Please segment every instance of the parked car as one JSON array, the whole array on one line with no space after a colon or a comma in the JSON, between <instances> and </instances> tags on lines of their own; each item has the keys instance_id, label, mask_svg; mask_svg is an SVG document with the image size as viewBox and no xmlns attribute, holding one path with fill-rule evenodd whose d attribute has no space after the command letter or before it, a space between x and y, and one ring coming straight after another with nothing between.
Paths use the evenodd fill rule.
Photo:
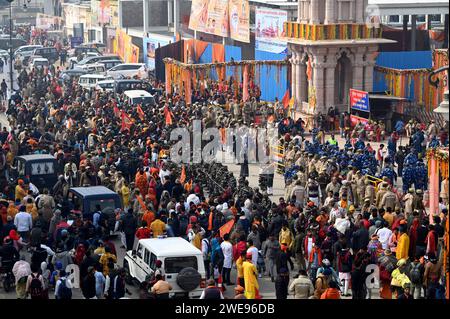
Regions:
<instances>
[{"instance_id":1,"label":"parked car","mask_svg":"<svg viewBox=\"0 0 450 319\"><path fill-rule=\"evenodd\" d=\"M126 78L132 78L136 77L142 79L144 79L148 77L148 73L146 65L142 63L124 63L115 66L107 71L107 75L111 76L115 79Z\"/></svg>"},{"instance_id":2,"label":"parked car","mask_svg":"<svg viewBox=\"0 0 450 319\"><path fill-rule=\"evenodd\" d=\"M123 266L126 272L126 279L127 283L131 284L135 281L140 283L144 281L156 271L156 260L161 260L165 275L165 280L173 287L169 294L172 297L182 296L192 298L197 298L201 296L203 290L206 286L206 273L203 260L203 255L201 251L184 239L180 237L170 237L168 238L159 238L143 239L139 240L136 250L128 251L124 257Z\"/></svg>"},{"instance_id":3,"label":"parked car","mask_svg":"<svg viewBox=\"0 0 450 319\"><path fill-rule=\"evenodd\" d=\"M27 64L29 59L33 54L34 50L37 48L41 48L44 46L40 45L27 45L19 47L14 53L14 56L19 58L20 59L22 63Z\"/></svg>"},{"instance_id":4,"label":"parked car","mask_svg":"<svg viewBox=\"0 0 450 319\"><path fill-rule=\"evenodd\" d=\"M92 74L102 74L102 75L106 74L106 69L104 65L99 63L95 63L91 64L85 64L78 68L75 69L78 69L87 71L87 73Z\"/></svg>"},{"instance_id":5,"label":"parked car","mask_svg":"<svg viewBox=\"0 0 450 319\"><path fill-rule=\"evenodd\" d=\"M95 88L96 90L108 92L113 92L114 90L114 80L103 80L98 82Z\"/></svg>"},{"instance_id":6,"label":"parked car","mask_svg":"<svg viewBox=\"0 0 450 319\"><path fill-rule=\"evenodd\" d=\"M131 90L144 90L149 92L150 93L148 89L147 89L150 84L146 83L142 80L134 79L120 79L115 81L115 86L114 90L115 94L119 94L119 95L126 91Z\"/></svg>"},{"instance_id":7,"label":"parked car","mask_svg":"<svg viewBox=\"0 0 450 319\"><path fill-rule=\"evenodd\" d=\"M69 189L67 197L69 201L74 205L76 204L81 211L84 218L87 218L97 210L97 205L99 205L102 212L106 218L108 229L110 234L114 231L115 221L115 209L123 207L120 196L115 192L104 186L91 186L87 187L74 187Z\"/></svg>"},{"instance_id":8,"label":"parked car","mask_svg":"<svg viewBox=\"0 0 450 319\"><path fill-rule=\"evenodd\" d=\"M0 37L0 49L7 50L9 50L10 46L10 44L9 35L5 37ZM27 43L25 40L17 38L13 38L12 41L12 43L13 51L21 46L27 45Z\"/></svg>"},{"instance_id":9,"label":"parked car","mask_svg":"<svg viewBox=\"0 0 450 319\"><path fill-rule=\"evenodd\" d=\"M94 42L91 42L83 44L81 46L90 48L94 48L98 50L99 52L103 53L106 49L106 45L103 43Z\"/></svg>"},{"instance_id":10,"label":"parked car","mask_svg":"<svg viewBox=\"0 0 450 319\"><path fill-rule=\"evenodd\" d=\"M70 57L68 61L69 63L69 69L73 69L74 67L79 61L77 56L72 56L74 57ZM96 52L86 52L81 55L81 57L82 57L80 61L86 58L90 57L99 56L100 54Z\"/></svg>"},{"instance_id":11,"label":"parked car","mask_svg":"<svg viewBox=\"0 0 450 319\"><path fill-rule=\"evenodd\" d=\"M104 65L105 65L105 69L108 70L115 66L123 63L124 62L119 59L115 59L111 60L101 60L96 63L100 63Z\"/></svg>"},{"instance_id":12,"label":"parked car","mask_svg":"<svg viewBox=\"0 0 450 319\"><path fill-rule=\"evenodd\" d=\"M55 47L42 47L41 48L37 48L33 51L33 55L36 55L41 56L45 58L52 64L56 62L59 58L59 54Z\"/></svg>"},{"instance_id":13,"label":"parked car","mask_svg":"<svg viewBox=\"0 0 450 319\"><path fill-rule=\"evenodd\" d=\"M96 74L86 74L79 77L78 84L82 87L86 89L94 89L99 81L107 80L113 78L104 75Z\"/></svg>"},{"instance_id":14,"label":"parked car","mask_svg":"<svg viewBox=\"0 0 450 319\"><path fill-rule=\"evenodd\" d=\"M29 67L30 70L32 70L35 68L41 68L48 67L49 65L49 61L47 58L41 57L32 57L28 67Z\"/></svg>"},{"instance_id":15,"label":"parked car","mask_svg":"<svg viewBox=\"0 0 450 319\"><path fill-rule=\"evenodd\" d=\"M32 155L27 155L17 156L14 160L14 167L17 169L13 171L12 176L11 176L14 181L20 178L28 177L32 183L42 191L43 188L51 189L57 181L57 166L58 164L55 157L48 154L34 154Z\"/></svg>"},{"instance_id":16,"label":"parked car","mask_svg":"<svg viewBox=\"0 0 450 319\"><path fill-rule=\"evenodd\" d=\"M78 46L73 49L69 50L69 56L74 56L76 57L80 55L81 54L88 52L94 52L98 54L102 54L101 53L97 48L91 47L82 46Z\"/></svg>"},{"instance_id":17,"label":"parked car","mask_svg":"<svg viewBox=\"0 0 450 319\"><path fill-rule=\"evenodd\" d=\"M82 66L86 64L98 63L104 61L116 60L120 60L120 58L118 56L114 55L109 55L105 56L99 55L101 56L95 56L87 57L84 59L74 64L74 68L77 68Z\"/></svg>"},{"instance_id":18,"label":"parked car","mask_svg":"<svg viewBox=\"0 0 450 319\"><path fill-rule=\"evenodd\" d=\"M152 105L156 105L156 103L154 98L149 92L142 90L129 90L131 91L126 91L124 92L125 98L129 105L143 104L144 105L148 104Z\"/></svg>"}]
</instances>

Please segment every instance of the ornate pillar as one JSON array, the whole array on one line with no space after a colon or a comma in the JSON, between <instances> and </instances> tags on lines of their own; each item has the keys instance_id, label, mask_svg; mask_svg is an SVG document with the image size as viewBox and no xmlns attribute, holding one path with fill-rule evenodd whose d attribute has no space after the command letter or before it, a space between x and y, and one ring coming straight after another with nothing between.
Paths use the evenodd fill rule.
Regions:
<instances>
[{"instance_id":1,"label":"ornate pillar","mask_svg":"<svg viewBox=\"0 0 450 319\"><path fill-rule=\"evenodd\" d=\"M363 69L364 65L363 56L364 55L361 51L361 50L366 48L356 48L354 54L354 59L352 67L353 72L352 81L352 88L360 90L362 90L363 86Z\"/></svg>"},{"instance_id":2,"label":"ornate pillar","mask_svg":"<svg viewBox=\"0 0 450 319\"><path fill-rule=\"evenodd\" d=\"M356 5L355 12L356 15L355 18L356 23L364 23L364 13L365 9L364 4L364 0L355 0L356 2L355 7Z\"/></svg>"},{"instance_id":3,"label":"ornate pillar","mask_svg":"<svg viewBox=\"0 0 450 319\"><path fill-rule=\"evenodd\" d=\"M307 101L307 85L306 80L307 82L306 73L306 67L304 59L305 58L300 55L298 61L296 74L297 78L296 83L297 81L297 95L296 99L300 105L303 101Z\"/></svg>"},{"instance_id":4,"label":"ornate pillar","mask_svg":"<svg viewBox=\"0 0 450 319\"><path fill-rule=\"evenodd\" d=\"M310 9L310 16L309 23L312 24L320 24L320 19L319 10L320 12L319 4L319 0L311 0Z\"/></svg>"},{"instance_id":5,"label":"ornate pillar","mask_svg":"<svg viewBox=\"0 0 450 319\"><path fill-rule=\"evenodd\" d=\"M331 106L335 106L335 72L337 64L337 56L336 58L337 49L332 48L328 50L327 58L327 62L325 64L325 103L326 111Z\"/></svg>"},{"instance_id":6,"label":"ornate pillar","mask_svg":"<svg viewBox=\"0 0 450 319\"><path fill-rule=\"evenodd\" d=\"M369 47L367 52L366 55L366 59L364 69L364 90L369 92L373 90L373 76L375 63L375 59L374 54L377 50L377 47Z\"/></svg>"},{"instance_id":7,"label":"ornate pillar","mask_svg":"<svg viewBox=\"0 0 450 319\"><path fill-rule=\"evenodd\" d=\"M327 48L318 48L312 50L313 58L313 62L312 66L313 72L312 78L313 77L312 85L315 92L315 113L323 112L325 107L325 86L324 88L325 67L324 58L326 54Z\"/></svg>"},{"instance_id":8,"label":"ornate pillar","mask_svg":"<svg viewBox=\"0 0 450 319\"><path fill-rule=\"evenodd\" d=\"M296 73L297 71L297 66L296 68L297 62L297 52L291 49L292 55L291 59L290 57L291 69L291 87L292 95L296 100L298 86Z\"/></svg>"}]
</instances>

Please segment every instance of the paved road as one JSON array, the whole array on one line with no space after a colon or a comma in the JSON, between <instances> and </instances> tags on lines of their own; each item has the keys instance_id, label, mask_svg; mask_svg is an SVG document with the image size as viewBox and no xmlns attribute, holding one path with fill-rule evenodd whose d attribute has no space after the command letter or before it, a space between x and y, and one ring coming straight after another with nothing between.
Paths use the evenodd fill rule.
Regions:
<instances>
[{"instance_id":1,"label":"paved road","mask_svg":"<svg viewBox=\"0 0 450 319\"><path fill-rule=\"evenodd\" d=\"M264 299L275 299L275 286L268 277L259 278L260 292ZM284 190L285 192L283 176L278 174L275 174L272 200L277 201L280 196L284 196ZM249 164L249 182L251 187L257 187L258 185L259 166L256 164ZM118 254L119 265L122 265L125 253L125 249L119 248L121 244L117 238L115 242ZM15 292L5 293L1 287L0 290L0 299L15 299L16 297ZM235 176L239 176L240 166L236 164L228 164L229 170L235 174ZM128 286L128 288L132 294L129 298L138 298L139 294L137 286ZM225 297L232 298L234 294L233 287L229 287L224 293ZM83 298L80 289L73 289L73 298ZM4 114L0 114L0 125L4 126L9 124ZM236 270L232 268L231 276L232 282L236 282ZM339 145L344 146L345 141L339 137L337 138ZM372 298L379 299L378 294L375 290L372 295ZM291 271L291 279L297 272L297 266L294 271ZM378 148L379 143L371 143L374 148ZM221 154L229 159L229 155ZM25 257L29 260L29 255ZM227 163L231 163L230 159ZM402 142L405 143L406 139Z\"/></svg>"}]
</instances>

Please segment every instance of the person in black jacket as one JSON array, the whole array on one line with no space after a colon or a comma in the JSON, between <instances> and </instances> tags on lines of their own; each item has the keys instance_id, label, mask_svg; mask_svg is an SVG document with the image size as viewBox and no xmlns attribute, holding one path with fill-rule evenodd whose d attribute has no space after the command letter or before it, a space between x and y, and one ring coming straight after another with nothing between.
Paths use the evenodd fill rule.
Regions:
<instances>
[{"instance_id":1,"label":"person in black jacket","mask_svg":"<svg viewBox=\"0 0 450 319\"><path fill-rule=\"evenodd\" d=\"M367 246L370 240L369 239L369 235L368 231L365 227L363 222L361 220L360 223L356 225L357 229L353 234L352 237L352 245L353 251L358 251L363 248L367 248Z\"/></svg>"},{"instance_id":2,"label":"person in black jacket","mask_svg":"<svg viewBox=\"0 0 450 319\"><path fill-rule=\"evenodd\" d=\"M126 249L128 250L132 250L133 248L135 235L137 227L137 222L136 218L133 214L133 210L131 207L123 217L122 222L122 230L125 234L126 244Z\"/></svg>"},{"instance_id":3,"label":"person in black jacket","mask_svg":"<svg viewBox=\"0 0 450 319\"><path fill-rule=\"evenodd\" d=\"M278 271L278 274L275 281L276 299L287 299L288 293L289 279L289 272L287 268L282 268Z\"/></svg>"},{"instance_id":4,"label":"person in black jacket","mask_svg":"<svg viewBox=\"0 0 450 319\"><path fill-rule=\"evenodd\" d=\"M95 268L91 266L88 269L88 274L84 277L82 287L82 293L85 299L92 299L97 296L96 295L96 285L95 272Z\"/></svg>"},{"instance_id":5,"label":"person in black jacket","mask_svg":"<svg viewBox=\"0 0 450 319\"><path fill-rule=\"evenodd\" d=\"M117 274L110 277L110 284L108 292L108 295L110 299L119 299L124 297L126 292L128 292L125 285L125 281L126 273L125 269L121 268L122 269L119 269Z\"/></svg>"}]
</instances>

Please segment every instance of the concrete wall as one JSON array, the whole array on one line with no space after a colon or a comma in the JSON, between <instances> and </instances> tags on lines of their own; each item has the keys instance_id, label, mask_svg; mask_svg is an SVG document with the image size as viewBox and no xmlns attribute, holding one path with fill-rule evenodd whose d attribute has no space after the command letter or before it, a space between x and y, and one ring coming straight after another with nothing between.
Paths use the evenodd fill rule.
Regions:
<instances>
[{"instance_id":1,"label":"concrete wall","mask_svg":"<svg viewBox=\"0 0 450 319\"><path fill-rule=\"evenodd\" d=\"M141 0L139 1L122 1L123 15L123 27L143 27L143 1ZM149 26L167 26L167 1L150 1L149 10Z\"/></svg>"}]
</instances>

